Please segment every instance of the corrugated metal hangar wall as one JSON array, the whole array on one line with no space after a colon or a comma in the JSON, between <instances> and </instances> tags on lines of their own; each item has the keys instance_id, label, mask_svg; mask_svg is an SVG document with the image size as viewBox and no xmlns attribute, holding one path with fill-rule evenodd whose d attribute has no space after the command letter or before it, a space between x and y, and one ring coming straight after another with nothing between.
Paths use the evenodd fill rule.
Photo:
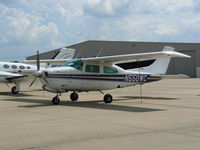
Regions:
<instances>
[{"instance_id":1,"label":"corrugated metal hangar wall","mask_svg":"<svg viewBox=\"0 0 200 150\"><path fill-rule=\"evenodd\" d=\"M100 56L118 55L122 54L139 53L145 52L160 51L162 50L164 46L170 46L174 47L177 51L191 56L192 58L191 59L183 58L174 58L172 59L168 68L167 74L185 74L190 76L191 77L200 77L200 43L176 43L154 42L132 42L110 41L87 41L85 42L84 42L68 46L65 47L68 48L72 48L76 50L74 56L74 58L78 57L78 58ZM40 58L43 59L51 59L58 53L60 49L56 49L45 53L40 54ZM27 57L27 60L35 59L35 56L29 56L31 57Z\"/></svg>"}]
</instances>

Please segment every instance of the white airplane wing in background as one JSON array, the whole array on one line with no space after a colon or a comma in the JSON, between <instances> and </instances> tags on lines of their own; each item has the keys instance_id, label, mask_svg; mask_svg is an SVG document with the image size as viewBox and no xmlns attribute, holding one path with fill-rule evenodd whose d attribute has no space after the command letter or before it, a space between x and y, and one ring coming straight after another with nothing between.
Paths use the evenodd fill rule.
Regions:
<instances>
[{"instance_id":1,"label":"white airplane wing in background","mask_svg":"<svg viewBox=\"0 0 200 150\"><path fill-rule=\"evenodd\" d=\"M58 64L63 64L72 59L73 59L75 51L75 49L69 48L62 48L59 52L59 53L55 55L53 59L41 59L40 62L41 63ZM36 64L37 61L35 60L26 60L24 61L23 62L23 63L30 64Z\"/></svg>"},{"instance_id":2,"label":"white airplane wing in background","mask_svg":"<svg viewBox=\"0 0 200 150\"><path fill-rule=\"evenodd\" d=\"M147 59L167 58L176 57L183 57L190 58L190 56L177 52L173 51L174 49L174 48L169 46L165 46L163 50L159 52L150 52L146 53L130 54L122 55L106 56L100 57L84 58L80 59L82 60L90 63L103 64L114 64L124 62L136 60Z\"/></svg>"},{"instance_id":3,"label":"white airplane wing in background","mask_svg":"<svg viewBox=\"0 0 200 150\"><path fill-rule=\"evenodd\" d=\"M23 80L23 78L27 76L28 75L24 75L13 73L8 72L0 71L0 82L15 82Z\"/></svg>"},{"instance_id":4,"label":"white airplane wing in background","mask_svg":"<svg viewBox=\"0 0 200 150\"><path fill-rule=\"evenodd\" d=\"M73 59L75 51L75 49L69 48L62 48L59 52L54 58L55 59L69 59L67 60Z\"/></svg>"}]
</instances>

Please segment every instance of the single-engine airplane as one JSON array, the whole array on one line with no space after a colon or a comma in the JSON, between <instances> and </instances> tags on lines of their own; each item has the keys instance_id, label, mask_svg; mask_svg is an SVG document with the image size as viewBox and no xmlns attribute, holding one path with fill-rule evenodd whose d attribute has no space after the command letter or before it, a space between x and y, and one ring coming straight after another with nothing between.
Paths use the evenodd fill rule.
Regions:
<instances>
[{"instance_id":1,"label":"single-engine airplane","mask_svg":"<svg viewBox=\"0 0 200 150\"><path fill-rule=\"evenodd\" d=\"M153 52L133 54L123 55L96 57L77 59L73 59L62 66L63 67L48 68L44 70L40 70L39 63L40 61L38 57L37 63L38 65L38 70L33 75L37 78L39 78L43 85L43 89L50 92L56 93L56 96L52 98L52 103L56 105L60 103L59 95L65 92L72 91L70 97L72 101L78 101L78 92L101 91L106 90L131 86L160 80L166 78L181 78L186 76L184 75L165 75L171 57L183 57L190 58L190 56L174 51L174 48L169 46L165 46L163 50L159 52ZM157 59L154 63L149 66L135 69L125 70L114 64L122 62L132 61L134 60L139 61L143 59ZM113 99L112 95L108 94L105 94L103 100L106 103L111 103Z\"/></svg>"}]
</instances>

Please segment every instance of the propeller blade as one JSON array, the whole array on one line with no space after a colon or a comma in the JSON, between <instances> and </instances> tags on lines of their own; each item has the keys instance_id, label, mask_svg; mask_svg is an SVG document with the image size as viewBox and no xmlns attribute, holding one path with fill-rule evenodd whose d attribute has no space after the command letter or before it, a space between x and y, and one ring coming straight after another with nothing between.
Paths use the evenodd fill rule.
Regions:
<instances>
[{"instance_id":1,"label":"propeller blade","mask_svg":"<svg viewBox=\"0 0 200 150\"><path fill-rule=\"evenodd\" d=\"M38 77L35 77L29 86L30 87L34 84L37 78Z\"/></svg>"},{"instance_id":2,"label":"propeller blade","mask_svg":"<svg viewBox=\"0 0 200 150\"><path fill-rule=\"evenodd\" d=\"M37 70L40 70L40 60L39 55L39 51L37 51Z\"/></svg>"}]
</instances>

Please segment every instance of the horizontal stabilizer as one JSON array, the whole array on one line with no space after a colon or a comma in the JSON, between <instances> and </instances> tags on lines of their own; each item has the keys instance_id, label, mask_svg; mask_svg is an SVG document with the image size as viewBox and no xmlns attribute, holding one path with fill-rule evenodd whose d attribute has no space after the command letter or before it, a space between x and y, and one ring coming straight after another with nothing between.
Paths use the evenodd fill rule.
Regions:
<instances>
[{"instance_id":1,"label":"horizontal stabilizer","mask_svg":"<svg viewBox=\"0 0 200 150\"><path fill-rule=\"evenodd\" d=\"M188 76L183 74L180 74L176 75L151 75L149 78L149 79L154 80L168 79L182 79L191 78Z\"/></svg>"}]
</instances>

